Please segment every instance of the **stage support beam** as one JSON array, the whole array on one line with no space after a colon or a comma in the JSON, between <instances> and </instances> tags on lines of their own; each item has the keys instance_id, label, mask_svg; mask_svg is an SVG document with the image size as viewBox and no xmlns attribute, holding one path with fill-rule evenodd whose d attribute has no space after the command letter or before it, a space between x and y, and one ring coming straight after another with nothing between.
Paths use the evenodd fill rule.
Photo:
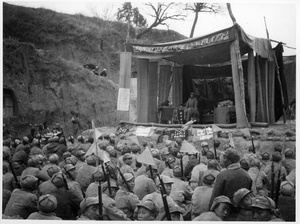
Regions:
<instances>
[{"instance_id":1,"label":"stage support beam","mask_svg":"<svg viewBox=\"0 0 300 224\"><path fill-rule=\"evenodd\" d=\"M157 106L158 102L158 77L158 62L149 62L148 67L148 105L149 103L148 110L148 115L147 122L151 122L156 123L158 120Z\"/></svg>"},{"instance_id":2,"label":"stage support beam","mask_svg":"<svg viewBox=\"0 0 300 224\"><path fill-rule=\"evenodd\" d=\"M255 67L254 54L252 48L248 53L248 76L247 81L248 79L248 89L249 107L250 107L249 114L249 118L250 122L255 122L256 108L256 82L255 71Z\"/></svg>"},{"instance_id":3,"label":"stage support beam","mask_svg":"<svg viewBox=\"0 0 300 224\"><path fill-rule=\"evenodd\" d=\"M235 30L235 40L231 43L230 47L231 59L232 72L234 89L235 102L236 112L237 128L243 128L250 127L246 114L245 106L245 102L242 96L245 94L241 91L245 89L239 85L241 85L241 77L243 77L243 71L240 52L239 46L239 42L237 30Z\"/></svg>"},{"instance_id":4,"label":"stage support beam","mask_svg":"<svg viewBox=\"0 0 300 224\"><path fill-rule=\"evenodd\" d=\"M181 67L173 67L173 79L172 98L173 106L178 107L184 102L182 102L183 88L182 90L183 82L182 78L183 68Z\"/></svg>"},{"instance_id":5,"label":"stage support beam","mask_svg":"<svg viewBox=\"0 0 300 224\"><path fill-rule=\"evenodd\" d=\"M148 108L149 104L148 93L148 68L149 60L147 59L137 59L137 122L147 122L148 116Z\"/></svg>"}]
</instances>

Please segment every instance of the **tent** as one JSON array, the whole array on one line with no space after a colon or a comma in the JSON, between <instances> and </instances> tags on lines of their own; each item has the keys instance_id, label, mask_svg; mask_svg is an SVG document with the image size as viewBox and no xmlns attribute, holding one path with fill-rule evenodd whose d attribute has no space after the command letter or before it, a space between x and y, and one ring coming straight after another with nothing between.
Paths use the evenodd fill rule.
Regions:
<instances>
[{"instance_id":1,"label":"tent","mask_svg":"<svg viewBox=\"0 0 300 224\"><path fill-rule=\"evenodd\" d=\"M173 97L172 101L174 106L178 106L186 101L191 88L190 83L194 81L186 80L192 70L202 69L204 72L197 75L200 80L209 70L214 71L225 71L226 75L221 72L216 72L215 78L232 76L237 127L250 127L249 122L260 122L275 123L275 102L279 103L281 108L283 101L287 103L286 84L282 70L283 66L282 59L282 45L279 44L276 49L272 49L271 42L267 39L254 37L245 33L243 29L236 23L234 26L200 37L165 43L159 43L150 45L146 45L135 43L126 43L128 51L123 56L123 61L131 61L131 57L137 58L138 97L137 101L138 115L138 122L157 122L157 111L158 105L166 100L166 96L170 86L170 77L172 81ZM127 62L127 66L120 66L120 75L128 73L128 66L132 64ZM160 60L166 60L172 62L171 64L162 64ZM242 56L246 57L246 61L242 62ZM245 88L245 80L247 80L247 88ZM246 100L248 109L246 111Z\"/></svg>"}]
</instances>

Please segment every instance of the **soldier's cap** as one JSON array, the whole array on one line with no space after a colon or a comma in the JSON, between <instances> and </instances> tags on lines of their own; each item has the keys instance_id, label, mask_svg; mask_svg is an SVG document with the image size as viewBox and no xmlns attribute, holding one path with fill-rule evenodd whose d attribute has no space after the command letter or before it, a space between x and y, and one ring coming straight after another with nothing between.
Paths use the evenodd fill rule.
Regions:
<instances>
[{"instance_id":1,"label":"soldier's cap","mask_svg":"<svg viewBox=\"0 0 300 224\"><path fill-rule=\"evenodd\" d=\"M167 140L166 139L165 144L167 147L171 145L172 143L172 141L171 140Z\"/></svg>"},{"instance_id":2,"label":"soldier's cap","mask_svg":"<svg viewBox=\"0 0 300 224\"><path fill-rule=\"evenodd\" d=\"M67 151L68 152L64 152L63 155L63 159L65 159L71 156L72 154L71 153Z\"/></svg>"},{"instance_id":3,"label":"soldier's cap","mask_svg":"<svg viewBox=\"0 0 300 224\"><path fill-rule=\"evenodd\" d=\"M264 152L262 155L262 160L269 160L270 158L270 154L268 152Z\"/></svg>"},{"instance_id":4,"label":"soldier's cap","mask_svg":"<svg viewBox=\"0 0 300 224\"><path fill-rule=\"evenodd\" d=\"M176 161L174 157L172 156L171 156L167 158L166 163L167 161L170 165L170 163L174 163Z\"/></svg>"},{"instance_id":5,"label":"soldier's cap","mask_svg":"<svg viewBox=\"0 0 300 224\"><path fill-rule=\"evenodd\" d=\"M47 139L46 141L46 137L45 139L44 137L40 139L41 144L42 143L46 143Z\"/></svg>"},{"instance_id":6,"label":"soldier's cap","mask_svg":"<svg viewBox=\"0 0 300 224\"><path fill-rule=\"evenodd\" d=\"M60 171L61 171L60 167L56 166L49 166L47 170L47 172L50 178L51 176L52 178L52 176Z\"/></svg>"},{"instance_id":7,"label":"soldier's cap","mask_svg":"<svg viewBox=\"0 0 300 224\"><path fill-rule=\"evenodd\" d=\"M164 184L168 184L169 183L173 184L174 183L173 179L168 176L164 175L161 175L161 178Z\"/></svg>"},{"instance_id":8,"label":"soldier's cap","mask_svg":"<svg viewBox=\"0 0 300 224\"><path fill-rule=\"evenodd\" d=\"M34 157L29 158L27 162L27 166L30 167L34 167L38 165L39 164L39 160L36 156L32 156Z\"/></svg>"},{"instance_id":9,"label":"soldier's cap","mask_svg":"<svg viewBox=\"0 0 300 224\"><path fill-rule=\"evenodd\" d=\"M22 139L23 142L29 143L29 138L26 136L25 135Z\"/></svg>"},{"instance_id":10,"label":"soldier's cap","mask_svg":"<svg viewBox=\"0 0 300 224\"><path fill-rule=\"evenodd\" d=\"M21 178L20 183L23 188L31 188L35 185L38 180L39 179L32 175L27 175L22 177Z\"/></svg>"},{"instance_id":11,"label":"soldier's cap","mask_svg":"<svg viewBox=\"0 0 300 224\"><path fill-rule=\"evenodd\" d=\"M215 180L215 176L212 175L212 174L209 174L205 175L203 179L203 183L207 184L208 185L212 185L213 184Z\"/></svg>"},{"instance_id":12,"label":"soldier's cap","mask_svg":"<svg viewBox=\"0 0 300 224\"><path fill-rule=\"evenodd\" d=\"M123 175L124 177L127 182L133 179L134 177L135 176L131 173L124 173Z\"/></svg>"},{"instance_id":13,"label":"soldier's cap","mask_svg":"<svg viewBox=\"0 0 300 224\"><path fill-rule=\"evenodd\" d=\"M67 172L71 170L74 170L75 168L76 167L71 164L66 164L66 166L65 164L63 168L65 172Z\"/></svg>"},{"instance_id":14,"label":"soldier's cap","mask_svg":"<svg viewBox=\"0 0 300 224\"><path fill-rule=\"evenodd\" d=\"M251 207L257 207L255 208L265 209L274 210L275 208L275 202L270 198L266 196L257 196L252 199L252 203Z\"/></svg>"},{"instance_id":15,"label":"soldier's cap","mask_svg":"<svg viewBox=\"0 0 300 224\"><path fill-rule=\"evenodd\" d=\"M201 147L208 146L208 143L206 142L202 142L201 145Z\"/></svg>"},{"instance_id":16,"label":"soldier's cap","mask_svg":"<svg viewBox=\"0 0 300 224\"><path fill-rule=\"evenodd\" d=\"M173 173L174 177L181 177L181 167L177 165L173 168Z\"/></svg>"},{"instance_id":17,"label":"soldier's cap","mask_svg":"<svg viewBox=\"0 0 300 224\"><path fill-rule=\"evenodd\" d=\"M168 203L170 213L178 213L176 212L183 214L184 214L185 210L175 203Z\"/></svg>"},{"instance_id":18,"label":"soldier's cap","mask_svg":"<svg viewBox=\"0 0 300 224\"><path fill-rule=\"evenodd\" d=\"M228 160L229 160L233 163L236 163L240 161L240 156L239 152L235 149L231 148L229 148L224 152L224 156L226 156Z\"/></svg>"},{"instance_id":19,"label":"soldier's cap","mask_svg":"<svg viewBox=\"0 0 300 224\"><path fill-rule=\"evenodd\" d=\"M110 180L110 184L111 188L115 188L119 189L119 188L116 182L112 180ZM102 189L103 193L107 188L108 190L108 182L107 181L103 183L102 185Z\"/></svg>"},{"instance_id":20,"label":"soldier's cap","mask_svg":"<svg viewBox=\"0 0 300 224\"><path fill-rule=\"evenodd\" d=\"M208 164L208 160L206 156L201 156L200 159L200 163L203 163L207 165Z\"/></svg>"},{"instance_id":21,"label":"soldier's cap","mask_svg":"<svg viewBox=\"0 0 300 224\"><path fill-rule=\"evenodd\" d=\"M124 161L128 159L132 159L133 155L132 157L132 154L128 153L125 153L123 156L123 161Z\"/></svg>"},{"instance_id":22,"label":"soldier's cap","mask_svg":"<svg viewBox=\"0 0 300 224\"><path fill-rule=\"evenodd\" d=\"M281 154L282 150L282 146L278 144L274 146L274 151L276 152L280 152Z\"/></svg>"},{"instance_id":23,"label":"soldier's cap","mask_svg":"<svg viewBox=\"0 0 300 224\"><path fill-rule=\"evenodd\" d=\"M250 161L250 167L258 167L259 168L260 167L260 163L259 159L255 158L251 158Z\"/></svg>"},{"instance_id":24,"label":"soldier's cap","mask_svg":"<svg viewBox=\"0 0 300 224\"><path fill-rule=\"evenodd\" d=\"M39 143L39 139L35 138L34 138L32 142L32 145L37 146Z\"/></svg>"},{"instance_id":25,"label":"soldier's cap","mask_svg":"<svg viewBox=\"0 0 300 224\"><path fill-rule=\"evenodd\" d=\"M293 196L295 193L295 187L293 183L289 181L283 181L280 186L280 189L283 194L287 196Z\"/></svg>"},{"instance_id":26,"label":"soldier's cap","mask_svg":"<svg viewBox=\"0 0 300 224\"><path fill-rule=\"evenodd\" d=\"M249 169L250 167L248 162L244 159L240 160L240 162L241 168L245 169Z\"/></svg>"},{"instance_id":27,"label":"soldier's cap","mask_svg":"<svg viewBox=\"0 0 300 224\"><path fill-rule=\"evenodd\" d=\"M211 211L215 211L213 210L221 203L226 203L232 206L233 206L233 205L230 200L227 196L222 195L217 197L213 200L213 201L212 205L210 209Z\"/></svg>"},{"instance_id":28,"label":"soldier's cap","mask_svg":"<svg viewBox=\"0 0 300 224\"><path fill-rule=\"evenodd\" d=\"M57 200L55 196L50 194L46 194L39 197L38 207L40 211L47 213L53 212L57 207Z\"/></svg>"},{"instance_id":29,"label":"soldier's cap","mask_svg":"<svg viewBox=\"0 0 300 224\"><path fill-rule=\"evenodd\" d=\"M292 158L294 155L294 153L292 149L291 148L287 148L284 150L284 154L286 158Z\"/></svg>"},{"instance_id":30,"label":"soldier's cap","mask_svg":"<svg viewBox=\"0 0 300 224\"><path fill-rule=\"evenodd\" d=\"M150 211L152 211L156 215L158 214L157 205L152 200L148 199L144 201L139 201L141 202L137 205L138 209L139 207L143 207L149 210Z\"/></svg>"},{"instance_id":31,"label":"soldier's cap","mask_svg":"<svg viewBox=\"0 0 300 224\"><path fill-rule=\"evenodd\" d=\"M77 162L77 158L76 157L72 155L73 156L71 156L67 158L66 158L65 162L67 163L65 164L70 164L75 165Z\"/></svg>"},{"instance_id":32,"label":"soldier's cap","mask_svg":"<svg viewBox=\"0 0 300 224\"><path fill-rule=\"evenodd\" d=\"M83 213L88 207L92 205L96 205L99 204L99 197L97 196L93 197L88 197L81 201L80 206L81 212Z\"/></svg>"},{"instance_id":33,"label":"soldier's cap","mask_svg":"<svg viewBox=\"0 0 300 224\"><path fill-rule=\"evenodd\" d=\"M207 159L214 159L214 153L210 151L207 151L206 155Z\"/></svg>"},{"instance_id":34,"label":"soldier's cap","mask_svg":"<svg viewBox=\"0 0 300 224\"><path fill-rule=\"evenodd\" d=\"M85 154L86 153L82 150L78 150L76 153L76 156L80 157L80 156Z\"/></svg>"},{"instance_id":35,"label":"soldier's cap","mask_svg":"<svg viewBox=\"0 0 300 224\"><path fill-rule=\"evenodd\" d=\"M96 158L92 155L90 155L85 158L87 164L90 165L96 165Z\"/></svg>"},{"instance_id":36,"label":"soldier's cap","mask_svg":"<svg viewBox=\"0 0 300 224\"><path fill-rule=\"evenodd\" d=\"M210 159L209 161L208 159L207 168L209 169L213 169L211 168L218 169L218 165L219 165L218 161L214 159Z\"/></svg>"},{"instance_id":37,"label":"soldier's cap","mask_svg":"<svg viewBox=\"0 0 300 224\"><path fill-rule=\"evenodd\" d=\"M65 176L64 175L62 172L57 172L59 173L54 174L51 179L51 181L56 187L60 187L64 186L65 182L64 181Z\"/></svg>"},{"instance_id":38,"label":"soldier's cap","mask_svg":"<svg viewBox=\"0 0 300 224\"><path fill-rule=\"evenodd\" d=\"M132 153L136 153L140 151L140 147L137 145L132 145L131 150Z\"/></svg>"},{"instance_id":39,"label":"soldier's cap","mask_svg":"<svg viewBox=\"0 0 300 224\"><path fill-rule=\"evenodd\" d=\"M273 153L272 156L272 160L276 162L279 162L282 158L282 156L280 152L277 151Z\"/></svg>"},{"instance_id":40,"label":"soldier's cap","mask_svg":"<svg viewBox=\"0 0 300 224\"><path fill-rule=\"evenodd\" d=\"M49 157L49 161L50 163L54 163L58 161L59 160L59 156L58 155L54 153L55 154L50 155Z\"/></svg>"},{"instance_id":41,"label":"soldier's cap","mask_svg":"<svg viewBox=\"0 0 300 224\"><path fill-rule=\"evenodd\" d=\"M161 155L166 155L170 154L169 149L166 147L165 147L161 149Z\"/></svg>"},{"instance_id":42,"label":"soldier's cap","mask_svg":"<svg viewBox=\"0 0 300 224\"><path fill-rule=\"evenodd\" d=\"M242 188L240 189L234 193L233 199L234 203L235 206L238 207L243 198L247 195L251 193L252 193L249 189L245 188Z\"/></svg>"},{"instance_id":43,"label":"soldier's cap","mask_svg":"<svg viewBox=\"0 0 300 224\"><path fill-rule=\"evenodd\" d=\"M109 136L111 138L113 138L117 136L113 133L110 133Z\"/></svg>"}]
</instances>

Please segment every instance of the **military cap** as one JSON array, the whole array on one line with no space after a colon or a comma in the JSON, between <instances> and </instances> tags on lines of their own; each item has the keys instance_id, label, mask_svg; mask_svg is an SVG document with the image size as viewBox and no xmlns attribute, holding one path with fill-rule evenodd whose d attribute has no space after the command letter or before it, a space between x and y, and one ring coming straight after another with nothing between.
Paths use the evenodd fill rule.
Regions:
<instances>
[{"instance_id":1,"label":"military cap","mask_svg":"<svg viewBox=\"0 0 300 224\"><path fill-rule=\"evenodd\" d=\"M57 172L59 173L54 174L51 179L51 181L56 187L60 187L64 186L65 182L64 181L65 176L64 175L62 172Z\"/></svg>"},{"instance_id":2,"label":"military cap","mask_svg":"<svg viewBox=\"0 0 300 224\"><path fill-rule=\"evenodd\" d=\"M276 162L279 162L282 158L282 156L280 152L277 151L273 153L272 156L272 160Z\"/></svg>"},{"instance_id":3,"label":"military cap","mask_svg":"<svg viewBox=\"0 0 300 224\"><path fill-rule=\"evenodd\" d=\"M207 184L208 185L212 185L213 184L215 180L215 176L212 175L212 174L209 174L205 175L203 179L203 183Z\"/></svg>"},{"instance_id":4,"label":"military cap","mask_svg":"<svg viewBox=\"0 0 300 224\"><path fill-rule=\"evenodd\" d=\"M208 160L206 156L201 156L200 159L200 163L203 163L207 165L208 164Z\"/></svg>"},{"instance_id":5,"label":"military cap","mask_svg":"<svg viewBox=\"0 0 300 224\"><path fill-rule=\"evenodd\" d=\"M49 176L50 177L51 177L55 174L59 172L61 170L60 167L56 166L50 166L49 168L48 166L47 172Z\"/></svg>"},{"instance_id":6,"label":"military cap","mask_svg":"<svg viewBox=\"0 0 300 224\"><path fill-rule=\"evenodd\" d=\"M172 156L171 156L167 158L166 162L170 164L171 163L175 162L175 158Z\"/></svg>"},{"instance_id":7,"label":"military cap","mask_svg":"<svg viewBox=\"0 0 300 224\"><path fill-rule=\"evenodd\" d=\"M76 157L72 155L72 156L69 157L65 159L66 164L70 164L75 165L77 162L77 158Z\"/></svg>"},{"instance_id":8,"label":"military cap","mask_svg":"<svg viewBox=\"0 0 300 224\"><path fill-rule=\"evenodd\" d=\"M57 207L57 200L55 196L50 194L46 194L39 197L38 207L40 211L47 213L53 212Z\"/></svg>"},{"instance_id":9,"label":"military cap","mask_svg":"<svg viewBox=\"0 0 300 224\"><path fill-rule=\"evenodd\" d=\"M135 176L131 173L124 173L123 175L124 177L127 182L133 179L134 177Z\"/></svg>"},{"instance_id":10,"label":"military cap","mask_svg":"<svg viewBox=\"0 0 300 224\"><path fill-rule=\"evenodd\" d=\"M90 165L96 165L96 158L92 155L90 155L85 158L87 159L85 159L87 164Z\"/></svg>"},{"instance_id":11,"label":"military cap","mask_svg":"<svg viewBox=\"0 0 300 224\"><path fill-rule=\"evenodd\" d=\"M214 153L210 151L207 151L206 155L207 159L214 159Z\"/></svg>"},{"instance_id":12,"label":"military cap","mask_svg":"<svg viewBox=\"0 0 300 224\"><path fill-rule=\"evenodd\" d=\"M247 195L253 192L251 192L251 191L246 188L242 188L240 189L234 193L233 200L236 207L238 207L243 198Z\"/></svg>"},{"instance_id":13,"label":"military cap","mask_svg":"<svg viewBox=\"0 0 300 224\"><path fill-rule=\"evenodd\" d=\"M168 203L170 213L174 213L178 212L182 214L184 214L185 210L175 203Z\"/></svg>"},{"instance_id":14,"label":"military cap","mask_svg":"<svg viewBox=\"0 0 300 224\"><path fill-rule=\"evenodd\" d=\"M99 197L97 196L95 197L89 197L85 198L82 202L81 200L80 207L82 214L88 207L92 205L96 205L99 204Z\"/></svg>"},{"instance_id":15,"label":"military cap","mask_svg":"<svg viewBox=\"0 0 300 224\"><path fill-rule=\"evenodd\" d=\"M293 196L295 193L295 187L293 183L289 181L283 181L280 186L280 189L283 194L289 196Z\"/></svg>"},{"instance_id":16,"label":"military cap","mask_svg":"<svg viewBox=\"0 0 300 224\"><path fill-rule=\"evenodd\" d=\"M250 167L248 162L244 159L240 160L241 169L242 167L244 170L248 170Z\"/></svg>"},{"instance_id":17,"label":"military cap","mask_svg":"<svg viewBox=\"0 0 300 224\"><path fill-rule=\"evenodd\" d=\"M251 160L250 158L250 167L258 167L259 169L260 165L260 161L256 158L252 158Z\"/></svg>"},{"instance_id":18,"label":"military cap","mask_svg":"<svg viewBox=\"0 0 300 224\"><path fill-rule=\"evenodd\" d=\"M256 197L252 199L252 203L251 207L256 207L261 209L265 209L274 210L275 208L275 202L270 198L266 196L256 196Z\"/></svg>"},{"instance_id":19,"label":"military cap","mask_svg":"<svg viewBox=\"0 0 300 224\"><path fill-rule=\"evenodd\" d=\"M270 158L270 154L268 152L264 152L262 155L262 160L269 160Z\"/></svg>"},{"instance_id":20,"label":"military cap","mask_svg":"<svg viewBox=\"0 0 300 224\"><path fill-rule=\"evenodd\" d=\"M169 149L166 147L165 147L161 149L161 153L162 155L166 155L170 154Z\"/></svg>"},{"instance_id":21,"label":"military cap","mask_svg":"<svg viewBox=\"0 0 300 224\"><path fill-rule=\"evenodd\" d=\"M39 164L39 160L36 156L32 156L34 157L29 158L27 163L28 167L34 167L38 165Z\"/></svg>"},{"instance_id":22,"label":"military cap","mask_svg":"<svg viewBox=\"0 0 300 224\"><path fill-rule=\"evenodd\" d=\"M76 153L76 156L79 157L85 154L86 153L82 150L78 150Z\"/></svg>"},{"instance_id":23,"label":"military cap","mask_svg":"<svg viewBox=\"0 0 300 224\"><path fill-rule=\"evenodd\" d=\"M217 160L213 159L209 159L211 160L208 160L207 167L209 169L214 169L218 170L218 168L219 164Z\"/></svg>"},{"instance_id":24,"label":"military cap","mask_svg":"<svg viewBox=\"0 0 300 224\"><path fill-rule=\"evenodd\" d=\"M161 178L164 184L172 183L173 184L174 183L172 178L170 178L170 177L165 175L161 175Z\"/></svg>"},{"instance_id":25,"label":"military cap","mask_svg":"<svg viewBox=\"0 0 300 224\"><path fill-rule=\"evenodd\" d=\"M292 158L294 155L294 153L292 149L291 148L287 148L284 150L284 154L286 158Z\"/></svg>"},{"instance_id":26,"label":"military cap","mask_svg":"<svg viewBox=\"0 0 300 224\"><path fill-rule=\"evenodd\" d=\"M274 146L274 151L276 152L280 152L281 154L282 150L282 146L278 144Z\"/></svg>"},{"instance_id":27,"label":"military cap","mask_svg":"<svg viewBox=\"0 0 300 224\"><path fill-rule=\"evenodd\" d=\"M102 180L102 179L104 176L102 172L100 172L102 171L98 169L97 171L92 174L92 177L94 181L98 181Z\"/></svg>"},{"instance_id":28,"label":"military cap","mask_svg":"<svg viewBox=\"0 0 300 224\"><path fill-rule=\"evenodd\" d=\"M33 187L36 183L38 180L39 179L32 175L27 175L23 177L21 177L20 183L23 188L27 188L29 189Z\"/></svg>"},{"instance_id":29,"label":"military cap","mask_svg":"<svg viewBox=\"0 0 300 224\"><path fill-rule=\"evenodd\" d=\"M110 133L109 136L111 138L113 138L117 136L113 133Z\"/></svg>"},{"instance_id":30,"label":"military cap","mask_svg":"<svg viewBox=\"0 0 300 224\"><path fill-rule=\"evenodd\" d=\"M213 200L213 201L212 205L210 209L211 211L215 211L213 210L221 203L227 203L232 206L233 206L230 200L227 196L222 195L217 197Z\"/></svg>"},{"instance_id":31,"label":"military cap","mask_svg":"<svg viewBox=\"0 0 300 224\"><path fill-rule=\"evenodd\" d=\"M173 169L173 173L174 177L181 177L181 170L180 166L176 165Z\"/></svg>"},{"instance_id":32,"label":"military cap","mask_svg":"<svg viewBox=\"0 0 300 224\"><path fill-rule=\"evenodd\" d=\"M39 143L39 139L35 138L34 138L32 142L33 147L34 146L37 146Z\"/></svg>"},{"instance_id":33,"label":"military cap","mask_svg":"<svg viewBox=\"0 0 300 224\"><path fill-rule=\"evenodd\" d=\"M124 161L128 159L132 159L133 155L132 157L132 154L128 153L125 153L123 156L123 161Z\"/></svg>"},{"instance_id":34,"label":"military cap","mask_svg":"<svg viewBox=\"0 0 300 224\"><path fill-rule=\"evenodd\" d=\"M144 201L142 201L137 205L138 209L139 207L143 207L149 210L150 211L152 211L156 215L158 214L157 205L152 200L148 199Z\"/></svg>"},{"instance_id":35,"label":"military cap","mask_svg":"<svg viewBox=\"0 0 300 224\"><path fill-rule=\"evenodd\" d=\"M65 164L63 168L65 172L67 172L71 170L76 169L74 168L76 167L71 164L66 164L66 166Z\"/></svg>"},{"instance_id":36,"label":"military cap","mask_svg":"<svg viewBox=\"0 0 300 224\"><path fill-rule=\"evenodd\" d=\"M131 148L131 152L134 153L136 153L140 151L140 147L137 145L133 145Z\"/></svg>"},{"instance_id":37,"label":"military cap","mask_svg":"<svg viewBox=\"0 0 300 224\"><path fill-rule=\"evenodd\" d=\"M122 148L122 153L123 155L127 153L131 153L131 148L126 145Z\"/></svg>"},{"instance_id":38,"label":"military cap","mask_svg":"<svg viewBox=\"0 0 300 224\"><path fill-rule=\"evenodd\" d=\"M49 162L51 163L55 163L59 160L59 156L58 155L54 153L55 154L50 155L49 158Z\"/></svg>"},{"instance_id":39,"label":"military cap","mask_svg":"<svg viewBox=\"0 0 300 224\"><path fill-rule=\"evenodd\" d=\"M239 152L235 149L231 148L229 148L224 152L224 156L226 156L228 160L229 160L233 163L236 163L240 161L240 156Z\"/></svg>"},{"instance_id":40,"label":"military cap","mask_svg":"<svg viewBox=\"0 0 300 224\"><path fill-rule=\"evenodd\" d=\"M44 137L40 139L40 142L44 144L47 142L46 137L45 139Z\"/></svg>"},{"instance_id":41,"label":"military cap","mask_svg":"<svg viewBox=\"0 0 300 224\"><path fill-rule=\"evenodd\" d=\"M204 142L201 143L201 147L208 146L208 143L204 141Z\"/></svg>"},{"instance_id":42,"label":"military cap","mask_svg":"<svg viewBox=\"0 0 300 224\"><path fill-rule=\"evenodd\" d=\"M72 154L71 153L67 151L68 152L64 152L62 156L63 158L64 159L65 159L71 156Z\"/></svg>"},{"instance_id":43,"label":"military cap","mask_svg":"<svg viewBox=\"0 0 300 224\"><path fill-rule=\"evenodd\" d=\"M111 188L115 188L119 189L119 188L116 182L112 180L110 180L110 184ZM103 193L107 188L108 190L108 182L107 181L103 183L102 185L102 189Z\"/></svg>"},{"instance_id":44,"label":"military cap","mask_svg":"<svg viewBox=\"0 0 300 224\"><path fill-rule=\"evenodd\" d=\"M29 143L29 138L26 136L25 135L22 139L23 142L25 143Z\"/></svg>"}]
</instances>

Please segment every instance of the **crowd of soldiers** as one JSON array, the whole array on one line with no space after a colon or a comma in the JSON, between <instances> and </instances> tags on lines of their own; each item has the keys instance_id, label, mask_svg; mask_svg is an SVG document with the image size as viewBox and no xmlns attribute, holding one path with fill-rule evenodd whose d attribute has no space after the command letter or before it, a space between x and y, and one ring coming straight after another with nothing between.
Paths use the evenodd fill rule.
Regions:
<instances>
[{"instance_id":1,"label":"crowd of soldiers","mask_svg":"<svg viewBox=\"0 0 300 224\"><path fill-rule=\"evenodd\" d=\"M3 141L3 182L2 211L4 219L93 220L139 220L206 221L295 221L295 149L288 148L284 149L279 145L275 145L273 152L255 153L255 148L251 147L242 157L240 151L226 144L221 147L219 140L211 141L212 147L206 142L202 142L197 150L183 153L179 151L184 139L170 140L168 135L164 135L161 141L156 144L149 142L140 145L130 142L124 134L106 133L99 137L96 143L100 150L104 150L109 160L105 161L98 155L88 152L94 142L94 137L73 136L65 137L62 130L56 129L51 132L43 133L34 133L21 139L9 137ZM146 149L151 152L155 165L151 165L138 162L138 158Z\"/></svg>"}]
</instances>

